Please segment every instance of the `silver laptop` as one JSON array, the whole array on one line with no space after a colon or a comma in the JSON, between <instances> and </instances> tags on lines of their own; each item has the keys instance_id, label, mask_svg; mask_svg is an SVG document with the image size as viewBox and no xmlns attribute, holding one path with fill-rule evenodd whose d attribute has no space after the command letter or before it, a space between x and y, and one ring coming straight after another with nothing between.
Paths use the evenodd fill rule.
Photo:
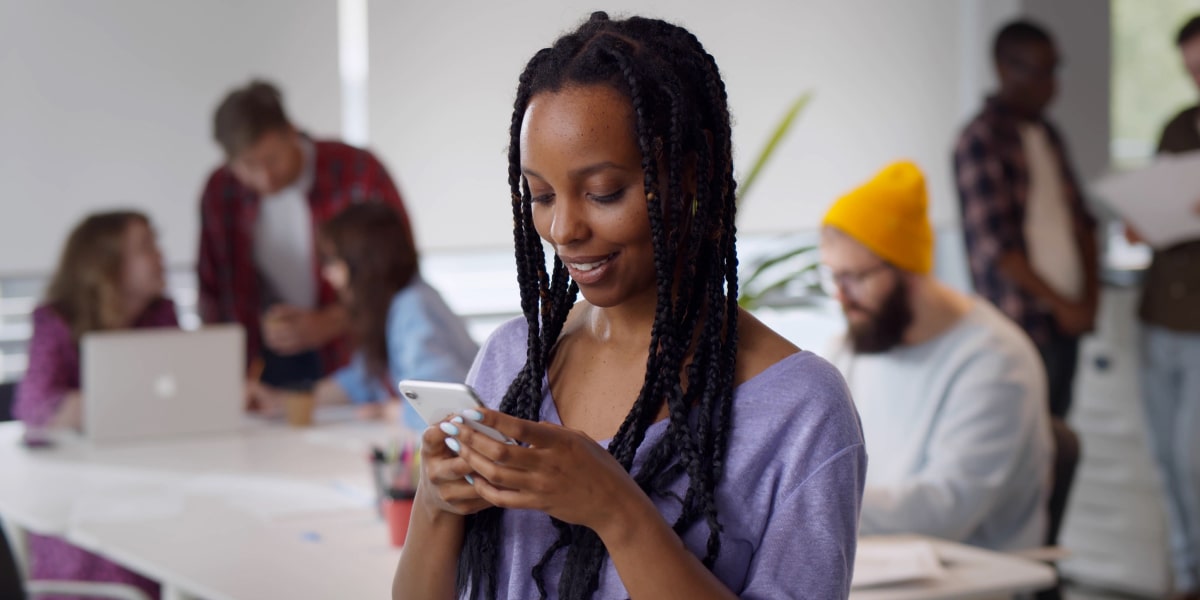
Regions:
<instances>
[{"instance_id":1,"label":"silver laptop","mask_svg":"<svg viewBox=\"0 0 1200 600\"><path fill-rule=\"evenodd\" d=\"M232 432L242 427L245 402L245 335L238 325L220 325L189 331L174 329L149 329L91 333L84 336L81 345L84 434L91 442L101 443Z\"/></svg>"}]
</instances>

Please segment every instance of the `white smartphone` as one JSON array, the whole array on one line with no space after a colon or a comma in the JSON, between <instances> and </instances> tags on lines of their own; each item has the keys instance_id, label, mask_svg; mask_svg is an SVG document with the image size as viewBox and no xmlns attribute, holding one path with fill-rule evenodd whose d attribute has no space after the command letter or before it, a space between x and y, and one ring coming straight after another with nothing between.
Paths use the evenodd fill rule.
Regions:
<instances>
[{"instance_id":1,"label":"white smartphone","mask_svg":"<svg viewBox=\"0 0 1200 600\"><path fill-rule=\"evenodd\" d=\"M482 408L484 405L472 388L466 384L412 380L400 380L397 385L400 393L405 399L425 421L427 426L433 426L451 415L459 415L463 410ZM515 441L490 427L469 419L464 419L466 425L496 441L516 445Z\"/></svg>"}]
</instances>

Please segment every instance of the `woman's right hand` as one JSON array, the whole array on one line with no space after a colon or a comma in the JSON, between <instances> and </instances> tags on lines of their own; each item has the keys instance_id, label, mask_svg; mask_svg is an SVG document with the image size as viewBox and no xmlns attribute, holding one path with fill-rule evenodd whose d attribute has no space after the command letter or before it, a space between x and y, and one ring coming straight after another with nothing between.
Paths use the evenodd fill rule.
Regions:
<instances>
[{"instance_id":1,"label":"woman's right hand","mask_svg":"<svg viewBox=\"0 0 1200 600\"><path fill-rule=\"evenodd\" d=\"M475 475L471 467L460 457L449 449L446 443L449 436L438 427L427 427L422 435L421 462L421 479L417 496L424 496L435 510L463 516L472 514L493 506L478 495L470 479ZM461 428L461 424L450 423Z\"/></svg>"},{"instance_id":2,"label":"woman's right hand","mask_svg":"<svg viewBox=\"0 0 1200 600\"><path fill-rule=\"evenodd\" d=\"M317 382L313 389L313 393L316 403L321 406L332 405L343 405L350 404L350 398L338 382L332 377L325 377Z\"/></svg>"},{"instance_id":3,"label":"woman's right hand","mask_svg":"<svg viewBox=\"0 0 1200 600\"><path fill-rule=\"evenodd\" d=\"M247 381L248 408L249 412L268 418L277 418L284 415L285 407L285 392L256 380Z\"/></svg>"},{"instance_id":4,"label":"woman's right hand","mask_svg":"<svg viewBox=\"0 0 1200 600\"><path fill-rule=\"evenodd\" d=\"M50 425L53 428L72 429L78 431L82 431L83 423L83 402L81 393L77 390L73 390L66 394L52 418Z\"/></svg>"},{"instance_id":5,"label":"woman's right hand","mask_svg":"<svg viewBox=\"0 0 1200 600\"><path fill-rule=\"evenodd\" d=\"M425 429L421 435L420 478L406 540L406 545L420 552L402 552L393 582L392 598L405 600L438 598L445 599L457 597L454 565L459 561L465 532L465 516L478 512L493 505L480 497L464 477L472 474L472 468L446 446L447 437L438 423Z\"/></svg>"}]
</instances>

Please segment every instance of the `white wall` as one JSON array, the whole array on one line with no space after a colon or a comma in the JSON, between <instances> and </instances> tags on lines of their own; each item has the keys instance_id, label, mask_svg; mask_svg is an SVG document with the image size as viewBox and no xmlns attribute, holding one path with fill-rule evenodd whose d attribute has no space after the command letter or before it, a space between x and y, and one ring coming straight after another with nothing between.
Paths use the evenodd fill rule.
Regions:
<instances>
[{"instance_id":1,"label":"white wall","mask_svg":"<svg viewBox=\"0 0 1200 600\"><path fill-rule=\"evenodd\" d=\"M0 239L0 275L49 271L66 231L84 212L130 204L148 209L158 223L172 265L194 261L197 228L196 203L202 179L221 157L210 139L210 114L224 91L257 73L281 83L294 119L316 134L338 134L341 107L337 49L337 3L333 0L186 1L182 0L0 0ZM730 89L739 167L746 168L784 108L798 93L812 89L816 97L762 178L740 217L742 232L767 233L811 229L831 199L895 157L911 156L929 171L935 222L944 227L958 222L950 176L949 149L958 128L993 84L988 49L997 25L1023 10L1047 21L1060 37L1067 60L1058 112L1086 175L1106 158L1107 138L1107 5L1086 0L840 0L749 0L737 7L672 0L617 0L608 9L615 15L632 11L676 20L694 30L718 60ZM582 20L593 6L577 0L519 0L512 4L465 0L451 3L369 2L371 142L395 174L412 208L422 247L433 250L478 247L504 248L511 244L506 179L507 129L517 74L531 54Z\"/></svg>"},{"instance_id":2,"label":"white wall","mask_svg":"<svg viewBox=\"0 0 1200 600\"><path fill-rule=\"evenodd\" d=\"M960 124L963 69L962 3L945 0L838 0L750 0L737 4L660 0L653 3L619 0L607 4L612 16L632 11L671 19L692 29L716 58L727 81L735 122L736 164L744 170L789 102L802 91L815 91L815 99L760 180L740 219L743 233L794 231L813 227L832 199L896 157L913 157L928 171L935 220L941 224L958 221L950 178L950 146ZM511 220L506 179L507 132L518 73L533 53L579 23L596 4L577 0L549 3L528 0L508 3L477 1L445 3L371 2L370 15L372 141L401 181L425 248L511 245Z\"/></svg>"},{"instance_id":3,"label":"white wall","mask_svg":"<svg viewBox=\"0 0 1200 600\"><path fill-rule=\"evenodd\" d=\"M1021 0L959 0L961 4L959 38L961 60L959 76L960 94L960 111L958 118L960 122L966 122L978 112L982 98L993 91L997 84L992 55L992 42L997 31L1003 24L1020 16L1022 11Z\"/></svg>"},{"instance_id":4,"label":"white wall","mask_svg":"<svg viewBox=\"0 0 1200 600\"><path fill-rule=\"evenodd\" d=\"M337 67L337 5L331 0L257 0L253 2L160 0L80 1L58 0L0 0L0 229L0 274L45 272L52 268L62 240L75 221L89 211L122 205L147 209L158 225L168 261L175 265L194 262L198 227L197 204L203 178L221 157L211 138L211 114L225 91L255 75L267 75L282 86L294 119L317 133L338 134L340 119L340 92Z\"/></svg>"},{"instance_id":5,"label":"white wall","mask_svg":"<svg viewBox=\"0 0 1200 600\"><path fill-rule=\"evenodd\" d=\"M960 117L965 120L977 110L979 97L992 91L996 85L991 48L994 35L1005 22L1018 18L1029 19L1047 28L1055 39L1063 62L1059 77L1059 94L1050 108L1050 115L1065 135L1080 177L1086 181L1103 174L1109 166L1111 91L1111 12L1109 3L1097 0L961 0L960 44L964 58L960 75L962 105L967 109Z\"/></svg>"},{"instance_id":6,"label":"white wall","mask_svg":"<svg viewBox=\"0 0 1200 600\"><path fill-rule=\"evenodd\" d=\"M1092 0L1023 0L1024 15L1050 29L1056 40L1063 64L1059 80L1059 94L1051 110L1051 116L1063 131L1080 178L1085 182L1093 180L1107 171L1110 163L1111 114L1111 13L1109 3Z\"/></svg>"}]
</instances>

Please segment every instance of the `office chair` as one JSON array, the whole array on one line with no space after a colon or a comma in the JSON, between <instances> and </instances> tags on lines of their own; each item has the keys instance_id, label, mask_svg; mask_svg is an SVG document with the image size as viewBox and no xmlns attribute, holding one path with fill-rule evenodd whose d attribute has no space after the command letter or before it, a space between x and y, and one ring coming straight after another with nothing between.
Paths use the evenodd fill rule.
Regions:
<instances>
[{"instance_id":1,"label":"office chair","mask_svg":"<svg viewBox=\"0 0 1200 600\"><path fill-rule=\"evenodd\" d=\"M1058 537L1066 510L1067 502L1081 454L1081 444L1078 435L1060 418L1052 417L1051 422L1055 451L1052 491L1049 504L1049 521L1045 543L1048 547L1057 545Z\"/></svg>"},{"instance_id":2,"label":"office chair","mask_svg":"<svg viewBox=\"0 0 1200 600\"><path fill-rule=\"evenodd\" d=\"M18 556L24 556L15 553L13 544L21 544L23 540L10 540L6 532L16 532L14 528L2 527L0 531L0 598L18 600L34 600L47 596L72 596L100 600L150 600L142 590L125 584L113 583L40 580L28 580Z\"/></svg>"},{"instance_id":3,"label":"office chair","mask_svg":"<svg viewBox=\"0 0 1200 600\"><path fill-rule=\"evenodd\" d=\"M1051 426L1055 455L1052 470L1052 482L1051 493L1048 505L1048 524L1043 548L1036 549L1025 555L1056 567L1055 563L1066 557L1068 553L1057 545L1059 534L1065 513L1069 496L1081 454L1081 445L1079 437L1061 418L1051 416ZM1062 598L1060 582L1055 587L1037 592L1034 596L1034 600L1058 600Z\"/></svg>"},{"instance_id":4,"label":"office chair","mask_svg":"<svg viewBox=\"0 0 1200 600\"><path fill-rule=\"evenodd\" d=\"M9 421L14 419L12 409L15 398L15 393L17 382L0 382L0 422Z\"/></svg>"}]
</instances>

